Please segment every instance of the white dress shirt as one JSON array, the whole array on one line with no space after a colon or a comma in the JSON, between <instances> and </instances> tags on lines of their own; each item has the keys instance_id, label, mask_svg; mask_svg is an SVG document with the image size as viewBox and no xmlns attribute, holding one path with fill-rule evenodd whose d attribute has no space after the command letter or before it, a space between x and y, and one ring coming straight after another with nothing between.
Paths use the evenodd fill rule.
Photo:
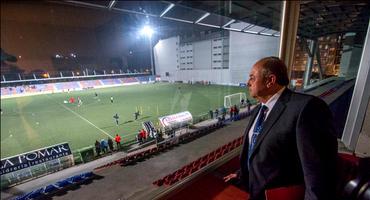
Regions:
<instances>
[{"instance_id":1,"label":"white dress shirt","mask_svg":"<svg viewBox=\"0 0 370 200\"><path fill-rule=\"evenodd\" d=\"M273 108L277 101L281 95L285 88L284 86L282 89L281 89L270 98L266 103L262 103L261 107L262 106L264 105L268 107L267 112L265 117L265 121L267 119L270 113L270 112ZM251 127L248 133L249 141L251 141L251 136L252 138L254 128L256 124L256 122L260 114L260 112L255 119L252 126Z\"/></svg>"}]
</instances>

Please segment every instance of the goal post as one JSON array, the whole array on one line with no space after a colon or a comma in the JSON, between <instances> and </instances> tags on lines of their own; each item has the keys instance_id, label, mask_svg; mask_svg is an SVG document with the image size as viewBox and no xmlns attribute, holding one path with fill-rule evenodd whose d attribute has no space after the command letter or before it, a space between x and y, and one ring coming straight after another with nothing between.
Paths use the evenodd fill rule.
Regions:
<instances>
[{"instance_id":1,"label":"goal post","mask_svg":"<svg viewBox=\"0 0 370 200\"><path fill-rule=\"evenodd\" d=\"M246 93L237 93L233 94L224 96L224 106L225 108L229 108L234 105L235 105L239 106L241 103L242 99L246 100Z\"/></svg>"}]
</instances>

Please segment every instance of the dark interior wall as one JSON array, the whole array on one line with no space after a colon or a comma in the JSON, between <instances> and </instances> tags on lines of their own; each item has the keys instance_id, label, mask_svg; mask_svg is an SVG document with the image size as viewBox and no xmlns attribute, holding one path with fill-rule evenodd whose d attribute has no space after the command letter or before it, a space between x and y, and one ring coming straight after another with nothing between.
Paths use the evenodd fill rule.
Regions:
<instances>
[{"instance_id":1,"label":"dark interior wall","mask_svg":"<svg viewBox=\"0 0 370 200\"><path fill-rule=\"evenodd\" d=\"M329 106L333 114L333 118L336 131L338 139L339 138L343 137L342 136L346 121L353 93L354 86L350 88L346 91L346 92L330 104Z\"/></svg>"}]
</instances>

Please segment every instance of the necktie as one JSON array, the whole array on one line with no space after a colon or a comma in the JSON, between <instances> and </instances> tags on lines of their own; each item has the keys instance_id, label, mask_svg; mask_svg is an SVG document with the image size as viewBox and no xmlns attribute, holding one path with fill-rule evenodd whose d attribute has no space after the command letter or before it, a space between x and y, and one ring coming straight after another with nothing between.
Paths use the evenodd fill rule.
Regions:
<instances>
[{"instance_id":1,"label":"necktie","mask_svg":"<svg viewBox=\"0 0 370 200\"><path fill-rule=\"evenodd\" d=\"M249 167L249 163L251 154L253 150L255 144L257 140L257 138L261 131L263 126L263 121L264 123L265 118L268 108L267 106L263 105L260 110L259 113L259 115L257 121L253 130L253 132L250 143L248 153L248 169Z\"/></svg>"}]
</instances>

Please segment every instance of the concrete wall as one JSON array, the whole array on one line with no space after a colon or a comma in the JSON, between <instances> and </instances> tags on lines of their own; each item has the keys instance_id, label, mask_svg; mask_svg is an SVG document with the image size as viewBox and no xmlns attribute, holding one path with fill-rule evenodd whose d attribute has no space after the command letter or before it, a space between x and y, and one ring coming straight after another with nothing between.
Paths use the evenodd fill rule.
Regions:
<instances>
[{"instance_id":1,"label":"concrete wall","mask_svg":"<svg viewBox=\"0 0 370 200\"><path fill-rule=\"evenodd\" d=\"M181 80L185 82L190 81L194 81L192 82L205 80L207 81L211 81L213 83L227 85L231 83L230 75L228 69L222 69L212 70L206 69L204 70L184 70L178 71L175 77L174 77L176 82L176 80Z\"/></svg>"},{"instance_id":2,"label":"concrete wall","mask_svg":"<svg viewBox=\"0 0 370 200\"><path fill-rule=\"evenodd\" d=\"M193 43L193 47L194 69L211 69L211 40L204 40L206 41L202 41Z\"/></svg>"},{"instance_id":3,"label":"concrete wall","mask_svg":"<svg viewBox=\"0 0 370 200\"><path fill-rule=\"evenodd\" d=\"M178 55L179 47L179 37L173 37L163 40L161 40L155 45L153 50L154 52L154 59L156 70L156 74L161 76L162 80L169 80L169 78L174 76L179 68L179 53ZM170 77L166 77L166 72L168 72Z\"/></svg>"},{"instance_id":4,"label":"concrete wall","mask_svg":"<svg viewBox=\"0 0 370 200\"><path fill-rule=\"evenodd\" d=\"M279 38L277 37L250 34L246 33L230 32L230 38L206 40L183 44L179 45L179 37L174 37L163 40L154 47L155 63L157 74L161 76L162 80L175 81L200 81L204 80L219 84L233 84L246 83L249 72L253 64L258 60L267 56L278 56L279 42ZM188 52L191 44L192 57L188 58L190 54ZM170 76L166 77L164 72L169 72ZM220 61L214 63L215 60Z\"/></svg>"},{"instance_id":5,"label":"concrete wall","mask_svg":"<svg viewBox=\"0 0 370 200\"><path fill-rule=\"evenodd\" d=\"M279 37L265 36L245 33L235 32L230 32L230 40L229 57L230 75L233 83L246 82L248 77L249 72L255 62L264 57L271 56L278 56L279 46ZM237 24L233 24L232 28L243 28L244 26Z\"/></svg>"}]
</instances>

